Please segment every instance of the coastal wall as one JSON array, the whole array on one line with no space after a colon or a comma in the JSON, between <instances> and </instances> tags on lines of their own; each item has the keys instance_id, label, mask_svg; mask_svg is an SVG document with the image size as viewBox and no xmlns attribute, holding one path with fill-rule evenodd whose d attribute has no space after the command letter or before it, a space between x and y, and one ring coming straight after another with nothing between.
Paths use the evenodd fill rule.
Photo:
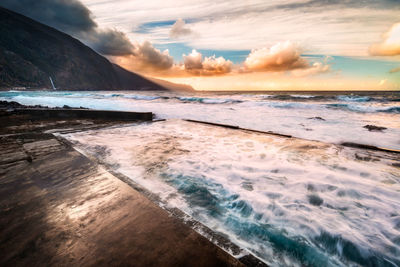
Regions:
<instances>
[{"instance_id":1,"label":"coastal wall","mask_svg":"<svg viewBox=\"0 0 400 267\"><path fill-rule=\"evenodd\" d=\"M136 112L114 111L97 110L83 109L63 109L31 108L25 108L21 109L14 109L13 113L21 115L28 115L32 117L37 119L50 118L56 118L91 119L114 120L124 121L141 120L152 120L153 116L152 112Z\"/></svg>"}]
</instances>

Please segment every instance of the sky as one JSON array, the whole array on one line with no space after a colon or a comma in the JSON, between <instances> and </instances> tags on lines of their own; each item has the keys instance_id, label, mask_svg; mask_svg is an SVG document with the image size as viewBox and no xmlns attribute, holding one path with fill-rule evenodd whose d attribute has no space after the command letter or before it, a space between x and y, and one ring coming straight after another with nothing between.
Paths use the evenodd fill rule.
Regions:
<instances>
[{"instance_id":1,"label":"sky","mask_svg":"<svg viewBox=\"0 0 400 267\"><path fill-rule=\"evenodd\" d=\"M145 1L123 0L108 1L104 0L2 0L1 5L72 35L116 63L130 70L146 76L164 79L174 82L189 84L197 90L400 90L400 0L273 0L269 1L261 0L195 0L149 0Z\"/></svg>"}]
</instances>

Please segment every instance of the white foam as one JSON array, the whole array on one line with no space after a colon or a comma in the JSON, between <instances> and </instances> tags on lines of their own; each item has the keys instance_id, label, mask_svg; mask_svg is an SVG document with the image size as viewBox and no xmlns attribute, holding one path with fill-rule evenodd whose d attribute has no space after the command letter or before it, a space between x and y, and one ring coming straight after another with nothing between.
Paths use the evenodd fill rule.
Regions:
<instances>
[{"instance_id":1,"label":"white foam","mask_svg":"<svg viewBox=\"0 0 400 267\"><path fill-rule=\"evenodd\" d=\"M271 243L261 241L251 234L244 235L239 233L241 227L251 224L262 228L264 224L270 225L267 231L283 232L287 238L301 237L320 255L327 254L315 242L320 234L327 233L334 237L341 237L369 253L380 253L391 259L400 253L400 246L394 239L400 233L396 225L400 223L400 170L391 165L394 161L358 150L341 148L321 143L281 138L175 120L155 123L64 135L83 151L99 157L117 170L158 195L172 207L177 207L214 230L227 234L233 242L253 252L272 265L291 258L285 254L278 256ZM339 262L340 246L339 241L336 254L330 256L331 264ZM310 196L318 196L324 201L319 205L310 205ZM204 206L201 198L203 189L207 191ZM221 209L222 214L212 215L213 209ZM209 199L217 201L207 207ZM231 219L240 223L233 226Z\"/></svg>"}]
</instances>

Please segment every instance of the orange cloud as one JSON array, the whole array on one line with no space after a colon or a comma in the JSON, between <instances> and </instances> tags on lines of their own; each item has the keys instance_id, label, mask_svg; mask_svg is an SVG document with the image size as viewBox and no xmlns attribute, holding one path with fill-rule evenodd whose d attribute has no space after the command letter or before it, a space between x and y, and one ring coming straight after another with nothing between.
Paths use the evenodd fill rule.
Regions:
<instances>
[{"instance_id":1,"label":"orange cloud","mask_svg":"<svg viewBox=\"0 0 400 267\"><path fill-rule=\"evenodd\" d=\"M281 42L276 44L270 48L265 47L260 49L252 50L246 59L244 63L245 68L239 71L243 73L255 71L256 72L277 72L290 71L294 76L299 77L313 75L330 71L330 66L325 63L331 58L326 57L323 63L321 62L315 62L311 65L306 58L301 57L301 50L296 45L289 41Z\"/></svg>"},{"instance_id":2,"label":"orange cloud","mask_svg":"<svg viewBox=\"0 0 400 267\"><path fill-rule=\"evenodd\" d=\"M369 49L369 53L372 55L377 56L393 56L400 55L400 23L395 23L389 30L389 31L383 34L383 41L380 43L371 45Z\"/></svg>"},{"instance_id":3,"label":"orange cloud","mask_svg":"<svg viewBox=\"0 0 400 267\"><path fill-rule=\"evenodd\" d=\"M270 48L263 48L252 50L244 62L245 66L248 70L255 71L270 71L274 72L279 71L284 71L305 68L309 67L308 61L301 57L301 52L296 45L288 41L278 43Z\"/></svg>"},{"instance_id":4,"label":"orange cloud","mask_svg":"<svg viewBox=\"0 0 400 267\"><path fill-rule=\"evenodd\" d=\"M330 71L330 67L327 63L330 57L326 57L323 62L315 62L312 64L306 59L302 57L300 49L292 43L288 41L283 43L279 43L269 48L264 48L253 50L247 57L242 66L238 65L234 65L231 61L221 57L212 56L203 58L202 54L194 49L191 53L187 55L183 54L183 63L174 63L173 59L169 54L168 49L162 52L154 47L148 42L135 45L131 56L112 58L115 62L128 69L150 75L160 77L179 77L202 76L219 76L231 73L240 74L255 72L280 72L289 71L293 76L300 77L318 74Z\"/></svg>"},{"instance_id":5,"label":"orange cloud","mask_svg":"<svg viewBox=\"0 0 400 267\"><path fill-rule=\"evenodd\" d=\"M121 57L115 57L111 59L118 64L130 70L135 71L151 72L164 71L169 69L173 67L174 63L172 56L169 55L169 51L165 50L162 52L154 47L153 47L151 43L146 41L141 44L138 43L134 45L130 55Z\"/></svg>"}]
</instances>

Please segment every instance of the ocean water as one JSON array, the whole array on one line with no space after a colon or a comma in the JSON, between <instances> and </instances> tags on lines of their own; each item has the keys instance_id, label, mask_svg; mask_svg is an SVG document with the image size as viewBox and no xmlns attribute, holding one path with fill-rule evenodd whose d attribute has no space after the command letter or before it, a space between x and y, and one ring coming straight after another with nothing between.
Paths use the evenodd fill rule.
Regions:
<instances>
[{"instance_id":1,"label":"ocean water","mask_svg":"<svg viewBox=\"0 0 400 267\"><path fill-rule=\"evenodd\" d=\"M247 250L272 266L400 266L400 172L398 156L349 148L318 142L283 138L178 120L170 120L161 122L149 123L62 135L74 144L76 148L86 154L97 158L158 196L167 206L178 208L196 220L227 237L234 243Z\"/></svg>"},{"instance_id":2,"label":"ocean water","mask_svg":"<svg viewBox=\"0 0 400 267\"><path fill-rule=\"evenodd\" d=\"M144 92L0 92L0 100L17 101L23 104L57 106L67 105L103 109L153 111L157 118L165 118L169 120L150 123L141 123L75 133L63 134L82 153L95 157L112 169L125 175L158 196L164 205L179 209L272 266L400 266L400 163L398 154L350 148L337 145L342 142L355 142L400 150L400 93L359 95L323 94L187 94ZM292 139L189 122L182 119L192 119L229 124L257 130L269 130L298 137ZM382 132L371 132L362 127L369 124L386 127Z\"/></svg>"},{"instance_id":3,"label":"ocean water","mask_svg":"<svg viewBox=\"0 0 400 267\"><path fill-rule=\"evenodd\" d=\"M63 106L80 107L109 110L148 111L155 113L156 118L175 119L175 118L200 120L235 125L245 128L275 132L312 140L317 140L331 143L352 142L360 143L400 150L400 92L384 93L372 93L365 95L314 93L304 94L263 93L253 94L200 93L194 94L163 92L78 92L41 91L29 92L9 91L0 93L0 100L16 101L22 104L31 105ZM382 132L370 131L362 127L371 124L388 128Z\"/></svg>"}]
</instances>

